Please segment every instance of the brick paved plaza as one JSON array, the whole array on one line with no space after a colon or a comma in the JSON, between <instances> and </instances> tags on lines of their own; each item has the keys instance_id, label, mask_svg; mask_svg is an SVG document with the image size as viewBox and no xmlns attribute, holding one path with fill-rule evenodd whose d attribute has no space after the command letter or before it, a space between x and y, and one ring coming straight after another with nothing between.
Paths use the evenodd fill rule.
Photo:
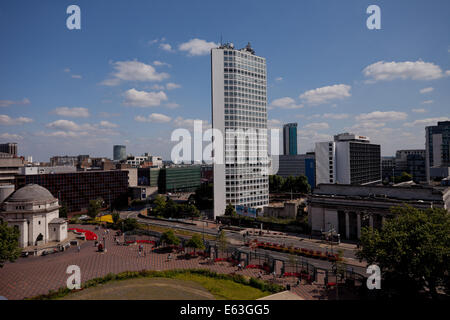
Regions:
<instances>
[{"instance_id":1,"label":"brick paved plaza","mask_svg":"<svg viewBox=\"0 0 450 320\"><path fill-rule=\"evenodd\" d=\"M181 269L191 269L196 268L208 269L220 273L234 273L257 278L259 270L247 269L240 271L235 267L226 262L209 265L202 258L196 258L187 260L175 258L168 262L168 254L163 254L151 252L151 245L144 244L145 256L138 256L138 245L120 246L114 243L114 230L106 235L107 253L98 253L93 241L88 241L82 244L80 253L75 246L66 251L44 256L20 258L15 263L7 263L0 270L0 296L4 296L8 299L19 299L28 298L66 286L66 281L69 276L65 271L70 264L80 266L82 282L111 273L117 273L127 271ZM322 299L324 295L321 286L301 284L290 289L304 299ZM99 239L103 239L103 230L96 230L91 226L80 226L78 227L98 233ZM288 279L277 279L279 284L294 283L297 279L292 278ZM272 275L263 275L264 280L271 279ZM176 257L176 253L171 256Z\"/></svg>"}]
</instances>

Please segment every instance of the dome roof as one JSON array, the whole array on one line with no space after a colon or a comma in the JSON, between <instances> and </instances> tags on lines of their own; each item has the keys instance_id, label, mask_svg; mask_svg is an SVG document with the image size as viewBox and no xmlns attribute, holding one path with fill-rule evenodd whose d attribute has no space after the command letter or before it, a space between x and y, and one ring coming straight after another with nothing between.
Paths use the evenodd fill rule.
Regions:
<instances>
[{"instance_id":1,"label":"dome roof","mask_svg":"<svg viewBox=\"0 0 450 320\"><path fill-rule=\"evenodd\" d=\"M43 187L39 185L33 184L29 184L19 189L10 195L6 200L6 202L29 202L40 201L38 202L47 201L53 201L57 199L50 193L50 191Z\"/></svg>"}]
</instances>

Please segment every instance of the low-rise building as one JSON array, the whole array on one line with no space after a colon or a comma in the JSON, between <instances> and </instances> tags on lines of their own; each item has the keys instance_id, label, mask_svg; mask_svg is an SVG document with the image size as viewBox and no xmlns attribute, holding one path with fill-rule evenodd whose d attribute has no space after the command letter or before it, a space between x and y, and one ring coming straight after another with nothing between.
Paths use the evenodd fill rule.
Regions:
<instances>
[{"instance_id":1,"label":"low-rise building","mask_svg":"<svg viewBox=\"0 0 450 320\"><path fill-rule=\"evenodd\" d=\"M287 218L294 219L297 217L298 209L299 205L305 201L305 199L296 199L283 202L274 202L265 207L263 212L264 216L270 217L281 218Z\"/></svg>"},{"instance_id":2,"label":"low-rise building","mask_svg":"<svg viewBox=\"0 0 450 320\"><path fill-rule=\"evenodd\" d=\"M59 218L59 205L58 201L48 190L41 186L33 184L29 184L12 193L1 205L0 214L0 218L11 226L17 227L20 232L19 245L23 248L29 246L45 244L52 241L64 241L67 237L68 226L66 220Z\"/></svg>"},{"instance_id":3,"label":"low-rise building","mask_svg":"<svg viewBox=\"0 0 450 320\"><path fill-rule=\"evenodd\" d=\"M346 239L355 240L360 238L361 228L367 226L377 228L381 228L384 220L393 216L390 210L392 207L407 204L417 208L424 209L434 207L450 209L450 188L436 188L420 186L399 187L385 186L360 186L329 184L320 184L308 198L308 221L311 228L314 233L326 232L332 229L339 233L342 239Z\"/></svg>"}]
</instances>

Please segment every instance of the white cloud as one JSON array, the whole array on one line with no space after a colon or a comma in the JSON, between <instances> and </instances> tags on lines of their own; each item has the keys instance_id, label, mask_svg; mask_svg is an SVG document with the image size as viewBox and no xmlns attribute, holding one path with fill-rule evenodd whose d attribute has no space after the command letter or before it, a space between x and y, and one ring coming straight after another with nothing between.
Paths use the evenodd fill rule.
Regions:
<instances>
[{"instance_id":1,"label":"white cloud","mask_svg":"<svg viewBox=\"0 0 450 320\"><path fill-rule=\"evenodd\" d=\"M166 103L165 106L171 109L174 109L179 107L180 105L176 103L170 102L172 103Z\"/></svg>"},{"instance_id":2,"label":"white cloud","mask_svg":"<svg viewBox=\"0 0 450 320\"><path fill-rule=\"evenodd\" d=\"M426 100L421 103L423 104L431 104L435 101L433 100Z\"/></svg>"},{"instance_id":3,"label":"white cloud","mask_svg":"<svg viewBox=\"0 0 450 320\"><path fill-rule=\"evenodd\" d=\"M282 81L283 79L283 77L279 77L275 78L275 81Z\"/></svg>"},{"instance_id":4,"label":"white cloud","mask_svg":"<svg viewBox=\"0 0 450 320\"><path fill-rule=\"evenodd\" d=\"M69 73L71 71L70 68L65 68L63 71L67 73Z\"/></svg>"},{"instance_id":5,"label":"white cloud","mask_svg":"<svg viewBox=\"0 0 450 320\"><path fill-rule=\"evenodd\" d=\"M210 125L208 121L197 119L186 119L180 116L174 119L174 125L181 128L192 127L194 126L194 121L202 121L203 130L204 129L211 126Z\"/></svg>"},{"instance_id":6,"label":"white cloud","mask_svg":"<svg viewBox=\"0 0 450 320\"><path fill-rule=\"evenodd\" d=\"M309 104L313 105L317 105L329 102L333 100L341 100L351 96L350 90L352 86L343 84L337 84L335 85L322 87L307 91L300 95L299 98L305 100Z\"/></svg>"},{"instance_id":7,"label":"white cloud","mask_svg":"<svg viewBox=\"0 0 450 320\"><path fill-rule=\"evenodd\" d=\"M162 43L158 46L165 51L172 52L173 50L171 45L166 43Z\"/></svg>"},{"instance_id":8,"label":"white cloud","mask_svg":"<svg viewBox=\"0 0 450 320\"><path fill-rule=\"evenodd\" d=\"M340 120L349 118L349 114L338 114L326 113L321 116L324 118L338 120Z\"/></svg>"},{"instance_id":9,"label":"white cloud","mask_svg":"<svg viewBox=\"0 0 450 320\"><path fill-rule=\"evenodd\" d=\"M33 119L25 117L12 118L7 115L0 115L0 125L19 125L33 122Z\"/></svg>"},{"instance_id":10,"label":"white cloud","mask_svg":"<svg viewBox=\"0 0 450 320\"><path fill-rule=\"evenodd\" d=\"M354 125L348 128L346 128L347 131L362 130L374 129L384 127L385 125L385 123L376 121L362 121L364 122L357 123Z\"/></svg>"},{"instance_id":11,"label":"white cloud","mask_svg":"<svg viewBox=\"0 0 450 320\"><path fill-rule=\"evenodd\" d=\"M153 113L148 116L149 117L139 116L135 117L135 120L139 122L147 122L166 123L171 121L171 117L168 116L163 114L155 113Z\"/></svg>"},{"instance_id":12,"label":"white cloud","mask_svg":"<svg viewBox=\"0 0 450 320\"><path fill-rule=\"evenodd\" d=\"M23 99L19 101L7 100L0 100L0 107L7 107L11 105L26 105L30 104L30 100L26 98Z\"/></svg>"},{"instance_id":13,"label":"white cloud","mask_svg":"<svg viewBox=\"0 0 450 320\"><path fill-rule=\"evenodd\" d=\"M424 119L416 120L410 123L405 123L404 126L407 127L421 126L422 127L428 126L437 125L437 122L444 121L450 121L450 118L448 117L436 117L434 118L428 118Z\"/></svg>"},{"instance_id":14,"label":"white cloud","mask_svg":"<svg viewBox=\"0 0 450 320\"><path fill-rule=\"evenodd\" d=\"M289 97L285 97L277 99L276 99L272 101L271 105L272 107L276 107L284 109L299 109L305 107L301 104L297 105L295 102L295 100Z\"/></svg>"},{"instance_id":15,"label":"white cloud","mask_svg":"<svg viewBox=\"0 0 450 320\"><path fill-rule=\"evenodd\" d=\"M318 130L322 130L329 129L329 124L325 122L322 122L318 123L310 123L304 126L303 128L305 129Z\"/></svg>"},{"instance_id":16,"label":"white cloud","mask_svg":"<svg viewBox=\"0 0 450 320\"><path fill-rule=\"evenodd\" d=\"M16 140L22 140L23 138L22 136L15 134L4 133L0 134L0 139L7 140L7 141Z\"/></svg>"},{"instance_id":17,"label":"white cloud","mask_svg":"<svg viewBox=\"0 0 450 320\"><path fill-rule=\"evenodd\" d=\"M90 116L89 111L87 108L81 108L83 107L78 108L76 107L72 108L66 107L59 107L52 111L52 113L62 116L71 117L79 117L86 118Z\"/></svg>"},{"instance_id":18,"label":"white cloud","mask_svg":"<svg viewBox=\"0 0 450 320\"><path fill-rule=\"evenodd\" d=\"M426 113L427 111L428 110L421 108L417 108L419 109L412 109L412 112L417 113Z\"/></svg>"},{"instance_id":19,"label":"white cloud","mask_svg":"<svg viewBox=\"0 0 450 320\"><path fill-rule=\"evenodd\" d=\"M379 81L390 81L396 79L428 80L438 79L443 77L444 75L441 68L433 63L419 61L413 62L409 61L403 62L388 62L380 61L368 66L363 70L363 74L372 82Z\"/></svg>"},{"instance_id":20,"label":"white cloud","mask_svg":"<svg viewBox=\"0 0 450 320\"><path fill-rule=\"evenodd\" d=\"M199 56L209 54L211 49L219 46L220 45L213 42L208 42L204 40L195 38L188 41L179 45L179 50L187 52L189 56Z\"/></svg>"},{"instance_id":21,"label":"white cloud","mask_svg":"<svg viewBox=\"0 0 450 320\"><path fill-rule=\"evenodd\" d=\"M267 124L269 128L280 128L282 124L280 120L276 119L271 119L267 121Z\"/></svg>"},{"instance_id":22,"label":"white cloud","mask_svg":"<svg viewBox=\"0 0 450 320\"><path fill-rule=\"evenodd\" d=\"M164 90L165 88L165 86L163 85L155 84L151 86L151 89L154 90Z\"/></svg>"},{"instance_id":23,"label":"white cloud","mask_svg":"<svg viewBox=\"0 0 450 320\"><path fill-rule=\"evenodd\" d=\"M116 124L112 123L108 121L102 120L104 121L100 121L99 125L102 127L107 128L116 128L119 126Z\"/></svg>"},{"instance_id":24,"label":"white cloud","mask_svg":"<svg viewBox=\"0 0 450 320\"><path fill-rule=\"evenodd\" d=\"M166 95L163 91L153 92L139 91L133 88L129 90L124 93L125 99L124 104L129 106L144 107L152 107L161 105L161 101L165 101L168 99Z\"/></svg>"},{"instance_id":25,"label":"white cloud","mask_svg":"<svg viewBox=\"0 0 450 320\"><path fill-rule=\"evenodd\" d=\"M46 125L47 128L59 130L64 130L77 131L82 129L79 125L72 121L68 120L60 119L62 120L57 120Z\"/></svg>"},{"instance_id":26,"label":"white cloud","mask_svg":"<svg viewBox=\"0 0 450 320\"><path fill-rule=\"evenodd\" d=\"M132 61L123 61L113 62L112 64L115 70L116 71L112 73L112 77L103 81L101 84L109 86L113 86L117 85L122 81L162 81L165 79L169 78L169 74L165 73L158 73L153 66L134 60Z\"/></svg>"},{"instance_id":27,"label":"white cloud","mask_svg":"<svg viewBox=\"0 0 450 320\"><path fill-rule=\"evenodd\" d=\"M171 67L171 65L167 63L156 60L152 63L156 66L164 66Z\"/></svg>"},{"instance_id":28,"label":"white cloud","mask_svg":"<svg viewBox=\"0 0 450 320\"><path fill-rule=\"evenodd\" d=\"M95 136L100 135L104 136L113 135L118 135L119 133L111 129L118 127L119 126L108 121L102 121L97 124L92 124L86 123L82 124L78 124L70 120L61 119L52 122L46 125L46 127L56 131L50 132L39 132L38 135L54 137L61 137L65 138L70 137L75 138L87 136Z\"/></svg>"},{"instance_id":29,"label":"white cloud","mask_svg":"<svg viewBox=\"0 0 450 320\"><path fill-rule=\"evenodd\" d=\"M423 94L432 92L434 89L433 87L426 87L428 88L424 88L420 90L420 93Z\"/></svg>"},{"instance_id":30,"label":"white cloud","mask_svg":"<svg viewBox=\"0 0 450 320\"><path fill-rule=\"evenodd\" d=\"M172 90L178 88L182 87L181 86L181 85L174 83L167 83L166 86L167 90Z\"/></svg>"},{"instance_id":31,"label":"white cloud","mask_svg":"<svg viewBox=\"0 0 450 320\"><path fill-rule=\"evenodd\" d=\"M370 113L364 114L360 114L354 118L358 121L391 121L404 120L407 118L407 114L403 112L391 111L375 111Z\"/></svg>"},{"instance_id":32,"label":"white cloud","mask_svg":"<svg viewBox=\"0 0 450 320\"><path fill-rule=\"evenodd\" d=\"M72 78L77 79L82 79L82 76L80 75L71 75Z\"/></svg>"}]
</instances>

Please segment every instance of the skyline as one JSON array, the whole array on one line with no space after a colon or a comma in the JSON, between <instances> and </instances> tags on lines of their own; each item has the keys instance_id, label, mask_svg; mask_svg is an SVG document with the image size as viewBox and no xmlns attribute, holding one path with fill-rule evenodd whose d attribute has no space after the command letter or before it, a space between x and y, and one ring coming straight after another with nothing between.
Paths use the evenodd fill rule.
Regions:
<instances>
[{"instance_id":1,"label":"skyline","mask_svg":"<svg viewBox=\"0 0 450 320\"><path fill-rule=\"evenodd\" d=\"M18 142L20 155L31 156L38 161L47 161L53 155L87 154L112 158L113 145L127 145L127 153L138 155L147 152L169 159L171 150L170 133L177 128L189 128L195 118L211 123L211 82L209 49L218 45L222 34L223 42L233 42L238 49L250 42L257 55L267 58L269 126L281 128L284 123L297 122L299 154L312 151L315 142L331 140L336 133L347 132L369 136L372 142L381 144L382 156L393 155L397 149L423 149L425 145L425 126L449 119L450 45L446 32L450 27L446 14L450 8L450 3L443 1L426 2L348 1L341 3L304 1L300 3L285 1L283 5L257 1L242 3L230 1L228 6L204 1L151 3L144 1L126 2L76 1L81 9L81 30L68 30L65 24L68 1L29 3L25 7L8 1L0 4L0 36L4 45L0 67L0 142ZM366 7L375 3L381 7L381 30L368 30L366 26Z\"/></svg>"}]
</instances>

